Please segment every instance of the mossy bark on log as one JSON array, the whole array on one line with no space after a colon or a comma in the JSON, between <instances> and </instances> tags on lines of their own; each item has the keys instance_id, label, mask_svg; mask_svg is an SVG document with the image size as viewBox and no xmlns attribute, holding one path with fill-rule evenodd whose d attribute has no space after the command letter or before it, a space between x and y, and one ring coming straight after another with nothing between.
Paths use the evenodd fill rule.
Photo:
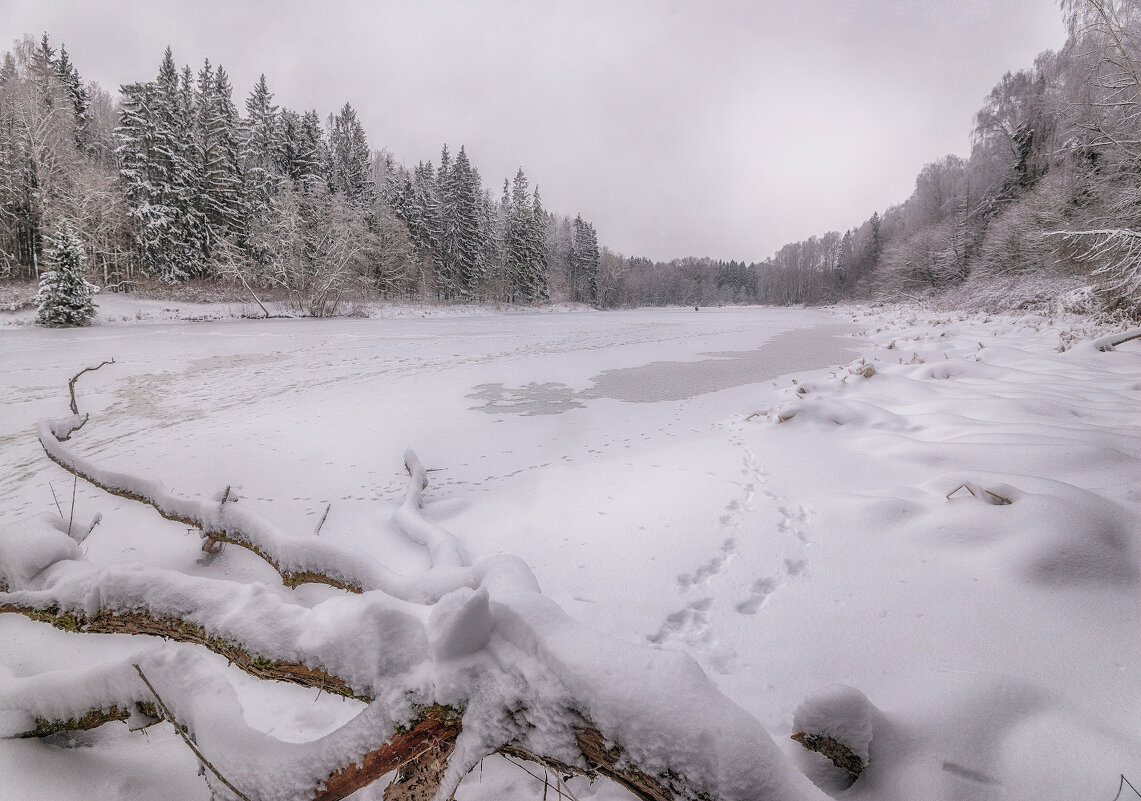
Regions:
<instances>
[{"instance_id":1,"label":"mossy bark on log","mask_svg":"<svg viewBox=\"0 0 1141 801\"><path fill-rule=\"evenodd\" d=\"M370 696L354 692L343 679L316 668L295 662L272 659L250 651L242 645L210 635L200 626L174 618L156 617L140 612L115 612L104 610L92 617L61 611L55 608L33 608L9 603L0 605L0 613L17 613L36 621L47 623L62 630L83 633L116 633L150 635L181 642L197 644L225 657L236 666L255 677L298 684L367 703L372 700Z\"/></svg>"},{"instance_id":2,"label":"mossy bark on log","mask_svg":"<svg viewBox=\"0 0 1141 801\"><path fill-rule=\"evenodd\" d=\"M133 714L130 708L112 705L104 708L94 707L79 717L66 719L50 719L39 716L34 719L34 727L27 731L13 735L12 739L26 739L47 737L61 732L90 730L112 722L126 722ZM153 703L146 701L135 701L133 705L136 711L147 717L157 719L158 711Z\"/></svg>"}]
</instances>

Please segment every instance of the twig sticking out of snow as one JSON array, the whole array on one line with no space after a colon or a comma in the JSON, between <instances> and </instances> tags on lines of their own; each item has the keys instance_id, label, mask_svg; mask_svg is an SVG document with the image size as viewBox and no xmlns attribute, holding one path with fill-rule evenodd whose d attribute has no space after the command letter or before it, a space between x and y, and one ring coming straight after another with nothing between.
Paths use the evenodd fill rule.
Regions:
<instances>
[{"instance_id":1,"label":"twig sticking out of snow","mask_svg":"<svg viewBox=\"0 0 1141 801\"><path fill-rule=\"evenodd\" d=\"M76 494L78 477L73 475L73 491L69 518L68 523L67 534L70 538L72 535L72 529L74 518Z\"/></svg>"},{"instance_id":2,"label":"twig sticking out of snow","mask_svg":"<svg viewBox=\"0 0 1141 801\"><path fill-rule=\"evenodd\" d=\"M1138 791L1123 774L1120 775L1119 790L1112 801L1118 801L1125 786L1128 785L1131 790L1141 799L1141 791Z\"/></svg>"},{"instance_id":3,"label":"twig sticking out of snow","mask_svg":"<svg viewBox=\"0 0 1141 801\"><path fill-rule=\"evenodd\" d=\"M133 664L134 668L154 698L162 717L170 721L173 725L176 732L195 755L205 768L209 769L222 783L242 801L251 801L251 799L243 793L221 774L194 743L189 736L178 723L160 696L146 676L139 664Z\"/></svg>"},{"instance_id":4,"label":"twig sticking out of snow","mask_svg":"<svg viewBox=\"0 0 1141 801\"><path fill-rule=\"evenodd\" d=\"M331 509L332 502L329 502L323 514L314 531L314 535L318 537Z\"/></svg>"},{"instance_id":5,"label":"twig sticking out of snow","mask_svg":"<svg viewBox=\"0 0 1141 801\"><path fill-rule=\"evenodd\" d=\"M64 517L61 506L59 502L54 489L54 485L49 482L49 487L56 507L62 521Z\"/></svg>"}]
</instances>

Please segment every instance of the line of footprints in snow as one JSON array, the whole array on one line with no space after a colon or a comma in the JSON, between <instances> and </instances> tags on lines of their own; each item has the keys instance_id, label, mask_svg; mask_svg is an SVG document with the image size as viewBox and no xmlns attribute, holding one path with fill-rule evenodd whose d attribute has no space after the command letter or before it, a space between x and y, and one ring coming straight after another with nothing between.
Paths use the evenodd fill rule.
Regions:
<instances>
[{"instance_id":1,"label":"line of footprints in snow","mask_svg":"<svg viewBox=\"0 0 1141 801\"><path fill-rule=\"evenodd\" d=\"M743 497L734 499L728 503L719 521L721 528L739 532L745 513L753 509L757 491L776 506L779 516L777 527L783 547L787 549L782 566L773 574L756 579L752 584L745 598L735 604L735 611L743 615L755 615L778 588L787 581L806 574L807 561L802 554L809 541L804 531L810 515L801 505L794 506L767 487L767 475L761 468L754 452L746 445L739 434L734 433L729 440L743 450ZM729 648L719 643L712 630L711 615L717 600L708 596L695 599L682 608L668 615L657 632L646 637L650 642L659 645L674 641L703 652L711 666L720 672L729 672L735 653ZM737 553L737 537L729 537L724 541L717 554L690 573L679 575L676 582L683 593L712 582L727 569L729 563Z\"/></svg>"}]
</instances>

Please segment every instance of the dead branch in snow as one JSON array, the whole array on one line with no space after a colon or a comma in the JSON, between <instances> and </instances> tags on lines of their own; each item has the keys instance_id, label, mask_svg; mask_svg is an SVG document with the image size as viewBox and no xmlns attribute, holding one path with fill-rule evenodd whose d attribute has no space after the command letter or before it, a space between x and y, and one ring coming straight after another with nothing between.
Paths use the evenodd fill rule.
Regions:
<instances>
[{"instance_id":1,"label":"dead branch in snow","mask_svg":"<svg viewBox=\"0 0 1141 801\"><path fill-rule=\"evenodd\" d=\"M79 415L75 393L75 385L78 379L86 373L96 371L106 365L115 363L113 358L109 360L105 360L99 364L93 367L87 367L80 371L69 379L68 385L70 397L70 407L73 415Z\"/></svg>"},{"instance_id":2,"label":"dead branch in snow","mask_svg":"<svg viewBox=\"0 0 1141 801\"><path fill-rule=\"evenodd\" d=\"M1136 339L1141 339L1141 329L1134 328L1101 337L1095 341L1095 346L1097 350L1106 352L1115 350L1117 346Z\"/></svg>"}]
</instances>

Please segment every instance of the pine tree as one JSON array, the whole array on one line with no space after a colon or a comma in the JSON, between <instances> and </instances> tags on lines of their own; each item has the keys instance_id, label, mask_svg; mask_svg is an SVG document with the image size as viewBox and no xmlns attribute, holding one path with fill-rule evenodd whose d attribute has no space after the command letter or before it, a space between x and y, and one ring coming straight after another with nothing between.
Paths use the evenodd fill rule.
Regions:
<instances>
[{"instance_id":1,"label":"pine tree","mask_svg":"<svg viewBox=\"0 0 1141 801\"><path fill-rule=\"evenodd\" d=\"M208 198L206 210L215 240L233 236L241 236L245 224L246 209L239 140L239 120L232 96L232 87L225 69L220 64L215 72L208 108L204 120L215 148L210 160L209 181L203 188Z\"/></svg>"},{"instance_id":2,"label":"pine tree","mask_svg":"<svg viewBox=\"0 0 1141 801\"><path fill-rule=\"evenodd\" d=\"M853 259L853 239L851 230L850 229L845 232L840 244L836 262L837 273L836 280L838 285L842 285L850 273Z\"/></svg>"},{"instance_id":3,"label":"pine tree","mask_svg":"<svg viewBox=\"0 0 1141 801\"><path fill-rule=\"evenodd\" d=\"M49 240L48 261L49 271L42 275L36 299L38 306L36 324L52 327L88 326L94 318L97 309L91 297L99 290L84 279L83 266L85 256L83 244L67 220L61 222L57 231Z\"/></svg>"},{"instance_id":4,"label":"pine tree","mask_svg":"<svg viewBox=\"0 0 1141 801\"><path fill-rule=\"evenodd\" d=\"M154 83L124 85L120 125L116 130L121 175L126 188L128 215L133 223L135 242L144 271L164 282L176 282L205 273L206 215L201 206L202 190L196 163L195 111L197 106L194 76L187 67L180 76L168 46Z\"/></svg>"},{"instance_id":5,"label":"pine tree","mask_svg":"<svg viewBox=\"0 0 1141 801\"><path fill-rule=\"evenodd\" d=\"M547 241L548 235L549 216L542 207L539 190L537 185L533 197L529 228L531 259L524 283L526 298L531 301L545 301L549 299L549 282L548 275L549 261Z\"/></svg>"},{"instance_id":6,"label":"pine tree","mask_svg":"<svg viewBox=\"0 0 1141 801\"><path fill-rule=\"evenodd\" d=\"M301 118L299 162L302 166L303 179L308 185L317 182L327 183L330 179L327 165L330 160L328 143L316 110L309 110Z\"/></svg>"},{"instance_id":7,"label":"pine tree","mask_svg":"<svg viewBox=\"0 0 1141 801\"><path fill-rule=\"evenodd\" d=\"M39 90L41 101L47 109L55 107L59 98L57 92L56 51L50 45L49 37L45 31L41 37L39 45L34 49L28 66L31 77Z\"/></svg>"},{"instance_id":8,"label":"pine tree","mask_svg":"<svg viewBox=\"0 0 1141 801\"><path fill-rule=\"evenodd\" d=\"M570 294L571 301L597 303L597 280L600 257L596 233L592 225L585 222L579 214L574 221L570 262L571 280Z\"/></svg>"},{"instance_id":9,"label":"pine tree","mask_svg":"<svg viewBox=\"0 0 1141 801\"><path fill-rule=\"evenodd\" d=\"M442 299L454 299L460 292L460 267L459 263L462 246L460 241L462 227L460 219L458 176L452 168L449 150L445 142L442 149L439 168L436 175L438 227L439 233L435 256L437 290Z\"/></svg>"},{"instance_id":10,"label":"pine tree","mask_svg":"<svg viewBox=\"0 0 1141 801\"><path fill-rule=\"evenodd\" d=\"M533 299L530 292L533 282L530 272L535 259L532 220L532 204L528 191L528 180L520 167L512 184L505 228L505 251L504 268L508 302L524 301Z\"/></svg>"},{"instance_id":11,"label":"pine tree","mask_svg":"<svg viewBox=\"0 0 1141 801\"><path fill-rule=\"evenodd\" d=\"M206 274L206 258L209 251L206 213L202 206L202 189L196 168L195 117L197 102L194 74L188 65L184 65L178 84L173 113L171 138L173 159L170 174L171 196L176 213L176 238L172 243L173 257L188 277L197 277Z\"/></svg>"},{"instance_id":12,"label":"pine tree","mask_svg":"<svg viewBox=\"0 0 1141 801\"><path fill-rule=\"evenodd\" d=\"M155 109L158 99L157 86L153 83L138 83L121 86L123 96L120 124L116 131L117 144L116 153L120 166L120 176L124 185L135 248L145 271L160 275L163 266L166 241L173 224L172 211L162 200L161 186L165 181L165 174L160 164L159 119Z\"/></svg>"},{"instance_id":13,"label":"pine tree","mask_svg":"<svg viewBox=\"0 0 1141 801\"><path fill-rule=\"evenodd\" d=\"M277 106L272 103L273 96L268 87L263 73L246 101L247 117L243 125L244 133L241 145L240 157L246 185L246 195L252 214L262 214L266 212L276 191L277 174L276 167L280 145L280 120Z\"/></svg>"},{"instance_id":14,"label":"pine tree","mask_svg":"<svg viewBox=\"0 0 1141 801\"><path fill-rule=\"evenodd\" d=\"M434 261L439 253L441 233L439 227L439 205L435 171L431 162L420 162L413 173L412 193L408 211L409 218L407 222L413 243L422 256L430 256Z\"/></svg>"},{"instance_id":15,"label":"pine tree","mask_svg":"<svg viewBox=\"0 0 1141 801\"><path fill-rule=\"evenodd\" d=\"M470 163L462 145L454 167L459 222L461 228L459 266L460 289L464 296L470 298L477 295L485 282L489 271L488 252L489 225L486 217L485 200L480 174Z\"/></svg>"},{"instance_id":16,"label":"pine tree","mask_svg":"<svg viewBox=\"0 0 1141 801\"><path fill-rule=\"evenodd\" d=\"M73 107L74 113L74 136L76 145L80 152L85 152L90 146L88 126L89 120L90 98L88 92L83 86L78 70L71 61L65 47L61 44L58 59L55 64L56 72Z\"/></svg>"},{"instance_id":17,"label":"pine tree","mask_svg":"<svg viewBox=\"0 0 1141 801\"><path fill-rule=\"evenodd\" d=\"M346 103L338 114L329 118L329 187L332 191L342 193L351 202L365 205L376 199L371 178L371 158L366 135L351 105Z\"/></svg>"}]
</instances>

